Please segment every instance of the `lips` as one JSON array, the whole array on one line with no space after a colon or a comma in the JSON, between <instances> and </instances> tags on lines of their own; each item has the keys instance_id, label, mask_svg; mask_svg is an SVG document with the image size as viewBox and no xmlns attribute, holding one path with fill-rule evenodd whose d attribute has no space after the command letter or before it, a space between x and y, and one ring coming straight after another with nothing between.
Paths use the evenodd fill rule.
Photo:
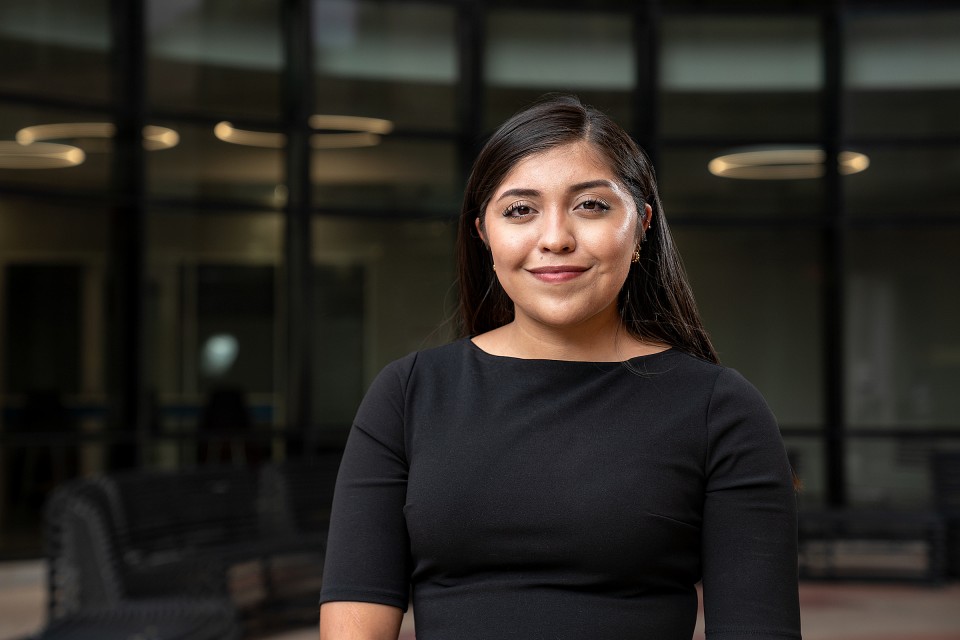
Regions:
<instances>
[{"instance_id":1,"label":"lips","mask_svg":"<svg viewBox=\"0 0 960 640\"><path fill-rule=\"evenodd\" d=\"M573 279L577 277L587 270L586 267L571 265L561 265L557 266L544 266L527 270L538 279L545 282L565 282Z\"/></svg>"}]
</instances>

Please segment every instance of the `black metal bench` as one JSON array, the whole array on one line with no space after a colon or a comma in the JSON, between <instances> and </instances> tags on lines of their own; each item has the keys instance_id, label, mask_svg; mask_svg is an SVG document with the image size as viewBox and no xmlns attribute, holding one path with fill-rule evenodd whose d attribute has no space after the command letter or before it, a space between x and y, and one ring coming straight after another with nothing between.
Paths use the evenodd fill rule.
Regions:
<instances>
[{"instance_id":1,"label":"black metal bench","mask_svg":"<svg viewBox=\"0 0 960 640\"><path fill-rule=\"evenodd\" d=\"M332 492L339 460L339 452L302 461L266 465L258 470L229 467L202 468L177 472L127 472L78 480L58 488L49 501L46 512L47 554L49 561L49 620L53 623L94 612L124 610L128 604L182 597L214 599L241 621L245 634L315 622Z\"/></svg>"},{"instance_id":2,"label":"black metal bench","mask_svg":"<svg viewBox=\"0 0 960 640\"><path fill-rule=\"evenodd\" d=\"M87 609L56 619L31 640L240 640L241 629L232 610L221 601L208 601L193 599L158 599L148 601L128 602L116 607Z\"/></svg>"},{"instance_id":3,"label":"black metal bench","mask_svg":"<svg viewBox=\"0 0 960 640\"><path fill-rule=\"evenodd\" d=\"M803 511L800 515L798 536L800 577L808 579L905 580L917 580L939 583L945 579L945 524L940 514L933 511L843 509L835 510ZM905 551L913 551L908 562L894 563L894 558L906 556Z\"/></svg>"}]
</instances>

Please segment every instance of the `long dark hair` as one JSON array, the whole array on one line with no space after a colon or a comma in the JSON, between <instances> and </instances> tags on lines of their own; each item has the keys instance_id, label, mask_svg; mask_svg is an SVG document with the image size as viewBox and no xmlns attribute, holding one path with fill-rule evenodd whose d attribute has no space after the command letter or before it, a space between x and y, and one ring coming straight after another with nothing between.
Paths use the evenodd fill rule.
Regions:
<instances>
[{"instance_id":1,"label":"long dark hair","mask_svg":"<svg viewBox=\"0 0 960 640\"><path fill-rule=\"evenodd\" d=\"M652 207L651 226L644 232L638 220L638 239L642 240L639 263L633 263L618 299L618 308L625 327L635 338L666 344L706 360L718 363L718 357L700 318L691 289L665 219L650 161L625 131L604 113L584 105L574 96L549 96L506 121L486 143L476 159L467 184L459 222L457 246L459 301L459 331L461 336L480 334L512 322L514 315L513 303L495 278L490 254L476 232L475 220L484 221L485 211L495 189L518 162L530 155L573 142L588 141L605 157L618 179L631 193L641 218L646 204Z\"/></svg>"}]
</instances>

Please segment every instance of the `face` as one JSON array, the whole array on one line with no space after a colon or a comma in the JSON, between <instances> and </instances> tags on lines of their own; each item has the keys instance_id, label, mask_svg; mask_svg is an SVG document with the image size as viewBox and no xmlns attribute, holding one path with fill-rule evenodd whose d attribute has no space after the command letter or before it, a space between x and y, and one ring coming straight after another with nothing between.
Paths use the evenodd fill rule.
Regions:
<instances>
[{"instance_id":1,"label":"face","mask_svg":"<svg viewBox=\"0 0 960 640\"><path fill-rule=\"evenodd\" d=\"M650 213L648 204L639 216L631 194L619 182L603 156L589 142L575 142L526 157L515 166L493 192L483 220L477 219L476 224L480 235L491 251L497 277L515 306L515 322L567 328L592 327L618 322L617 297L628 274L641 232L648 224Z\"/></svg>"}]
</instances>

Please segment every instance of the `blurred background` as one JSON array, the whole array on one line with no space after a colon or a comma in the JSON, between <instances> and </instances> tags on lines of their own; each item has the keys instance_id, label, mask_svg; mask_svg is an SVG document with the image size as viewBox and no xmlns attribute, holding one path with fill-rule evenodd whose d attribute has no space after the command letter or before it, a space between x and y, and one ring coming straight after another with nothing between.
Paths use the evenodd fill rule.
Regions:
<instances>
[{"instance_id":1,"label":"blurred background","mask_svg":"<svg viewBox=\"0 0 960 640\"><path fill-rule=\"evenodd\" d=\"M502 120L548 91L572 92L616 118L651 155L657 168L665 209L723 363L740 370L761 389L775 412L802 485L801 509L930 509L936 502L930 459L934 452L960 448L960 75L960 10L951 3L762 0L589 1L371 0L4 0L0 5L0 503L0 560L42 557L41 507L52 488L72 478L126 469L184 469L207 463L260 464L341 448L364 388L384 364L411 351L450 340L454 291L454 224L467 171L480 144Z\"/></svg>"}]
</instances>

